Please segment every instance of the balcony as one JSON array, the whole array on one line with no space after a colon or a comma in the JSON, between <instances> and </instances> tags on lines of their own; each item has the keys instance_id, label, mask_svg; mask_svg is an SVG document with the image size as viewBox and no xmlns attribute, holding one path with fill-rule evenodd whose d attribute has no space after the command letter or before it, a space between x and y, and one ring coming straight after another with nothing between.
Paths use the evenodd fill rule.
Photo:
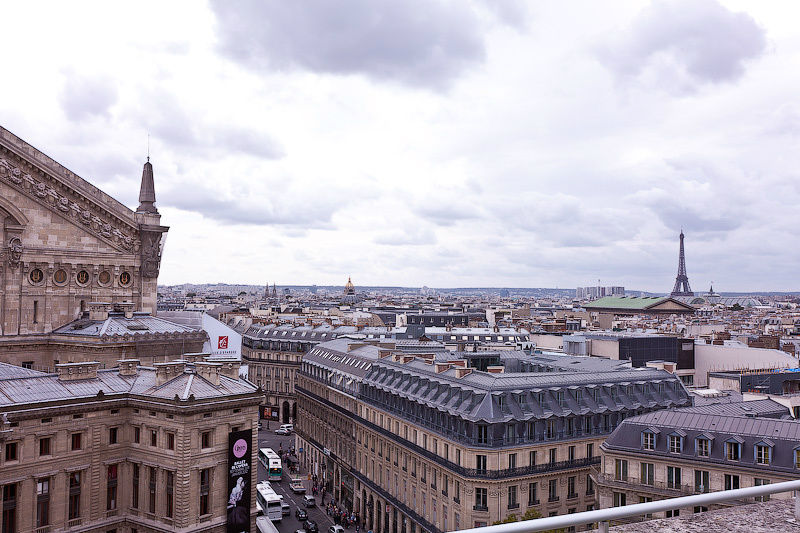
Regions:
<instances>
[{"instance_id":1,"label":"balcony","mask_svg":"<svg viewBox=\"0 0 800 533\"><path fill-rule=\"evenodd\" d=\"M67 524L67 528L71 528L81 526L82 524L82 518L78 517L80 518L76 518L68 520Z\"/></svg>"},{"instance_id":2,"label":"balcony","mask_svg":"<svg viewBox=\"0 0 800 533\"><path fill-rule=\"evenodd\" d=\"M476 511L484 512L488 512L488 506L486 505L477 505L477 504L473 506L473 510Z\"/></svg>"},{"instance_id":3,"label":"balcony","mask_svg":"<svg viewBox=\"0 0 800 533\"><path fill-rule=\"evenodd\" d=\"M593 476L600 485L641 492L646 492L668 496L689 495L700 493L692 484L676 484L660 481L654 481L643 484L640 477L627 477L617 478L614 476L598 472L593 472Z\"/></svg>"}]
</instances>

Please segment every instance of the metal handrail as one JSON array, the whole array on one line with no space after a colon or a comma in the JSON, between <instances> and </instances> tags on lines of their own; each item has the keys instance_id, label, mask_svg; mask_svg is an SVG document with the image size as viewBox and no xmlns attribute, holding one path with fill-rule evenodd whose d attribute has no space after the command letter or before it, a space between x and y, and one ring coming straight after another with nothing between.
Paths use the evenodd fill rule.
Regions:
<instances>
[{"instance_id":1,"label":"metal handrail","mask_svg":"<svg viewBox=\"0 0 800 533\"><path fill-rule=\"evenodd\" d=\"M785 492L800 490L800 480L784 482L680 497L630 505L531 520L484 527L460 530L456 533L532 533L594 523L599 523L601 533L607 533L609 521L633 517L658 512L712 504ZM795 518L800 519L800 497L795 496Z\"/></svg>"}]
</instances>

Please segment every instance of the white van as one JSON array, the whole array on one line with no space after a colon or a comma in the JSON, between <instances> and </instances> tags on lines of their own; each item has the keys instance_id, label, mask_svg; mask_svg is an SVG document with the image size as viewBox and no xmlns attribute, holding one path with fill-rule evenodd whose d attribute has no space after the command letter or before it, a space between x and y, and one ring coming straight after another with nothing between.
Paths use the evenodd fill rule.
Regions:
<instances>
[{"instance_id":1,"label":"white van","mask_svg":"<svg viewBox=\"0 0 800 533\"><path fill-rule=\"evenodd\" d=\"M283 424L279 427L282 429L284 429L290 432L293 432L294 429L293 424Z\"/></svg>"},{"instance_id":2,"label":"white van","mask_svg":"<svg viewBox=\"0 0 800 533\"><path fill-rule=\"evenodd\" d=\"M303 498L303 502L306 507L315 507L316 505L316 501L314 496L306 495Z\"/></svg>"}]
</instances>

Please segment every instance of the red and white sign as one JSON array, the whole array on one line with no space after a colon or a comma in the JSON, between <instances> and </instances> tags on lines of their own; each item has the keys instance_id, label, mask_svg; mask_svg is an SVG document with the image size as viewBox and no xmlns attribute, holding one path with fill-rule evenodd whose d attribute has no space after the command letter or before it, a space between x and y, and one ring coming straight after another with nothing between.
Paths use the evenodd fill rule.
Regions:
<instances>
[{"instance_id":1,"label":"red and white sign","mask_svg":"<svg viewBox=\"0 0 800 533\"><path fill-rule=\"evenodd\" d=\"M228 348L228 336L219 336L218 339L218 349L222 350Z\"/></svg>"}]
</instances>

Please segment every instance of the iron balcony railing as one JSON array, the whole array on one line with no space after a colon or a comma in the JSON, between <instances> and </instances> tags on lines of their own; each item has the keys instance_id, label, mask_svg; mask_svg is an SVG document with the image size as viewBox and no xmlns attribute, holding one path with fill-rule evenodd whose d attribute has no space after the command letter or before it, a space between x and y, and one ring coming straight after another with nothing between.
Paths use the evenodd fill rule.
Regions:
<instances>
[{"instance_id":1,"label":"iron balcony railing","mask_svg":"<svg viewBox=\"0 0 800 533\"><path fill-rule=\"evenodd\" d=\"M463 529L456 533L532 533L597 523L600 533L608 533L609 521L642 516L658 512L744 500L766 495L800 490L800 480L790 481L758 486L686 496L630 505L531 520L478 528ZM795 520L800 520L800 498L796 494L794 509Z\"/></svg>"},{"instance_id":2,"label":"iron balcony railing","mask_svg":"<svg viewBox=\"0 0 800 533\"><path fill-rule=\"evenodd\" d=\"M296 391L311 398L316 401L321 403L347 417L377 432L411 450L416 454L420 455L452 471L467 477L485 479L501 479L567 470L572 469L587 468L600 462L600 456L555 462L551 462L502 470L491 470L466 468L448 460L379 426L301 387L296 386Z\"/></svg>"}]
</instances>

